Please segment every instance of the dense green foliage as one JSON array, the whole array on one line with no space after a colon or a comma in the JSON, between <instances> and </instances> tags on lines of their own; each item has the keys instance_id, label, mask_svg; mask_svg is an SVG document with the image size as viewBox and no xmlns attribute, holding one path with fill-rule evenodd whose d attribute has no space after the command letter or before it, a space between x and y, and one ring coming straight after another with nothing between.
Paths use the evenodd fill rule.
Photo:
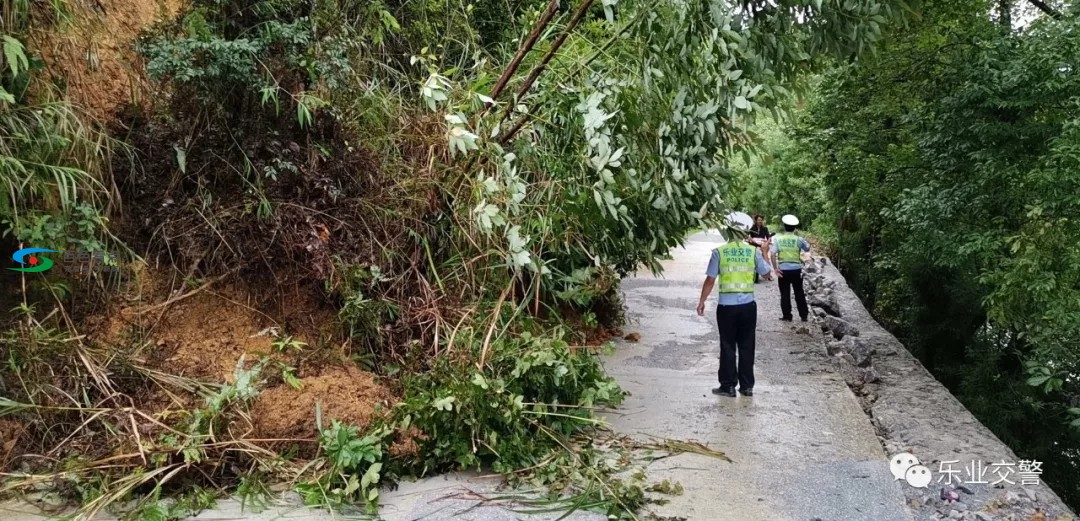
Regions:
<instances>
[{"instance_id":1,"label":"dense green foliage","mask_svg":"<svg viewBox=\"0 0 1080 521\"><path fill-rule=\"evenodd\" d=\"M1002 26L1001 2L925 2L920 19L890 32L876 56L855 66L841 65L824 75L795 124L773 140L774 163L748 170L746 174L775 173L772 181L750 180L747 201L768 200L772 212L786 210L785 203L803 209L827 239L838 264L871 308L976 415L1022 457L1047 461L1045 479L1073 504L1080 500L1080 461L1075 458L1080 443L1077 374L1080 369L1080 147L1080 78L1074 69L1080 58L1077 7L1066 8L1060 20L1042 14L1021 29Z\"/></svg>"},{"instance_id":2,"label":"dense green foliage","mask_svg":"<svg viewBox=\"0 0 1080 521\"><path fill-rule=\"evenodd\" d=\"M756 124L754 129L759 138L759 153L745 160L737 161L733 168L736 172L734 192L732 198L734 207L749 213L761 213L771 231L780 231L780 216L787 214L797 215L805 228L822 240L821 247L830 244L835 236L830 219L819 219L829 205L824 179L825 172L807 149L799 146L775 119L763 119Z\"/></svg>"},{"instance_id":3,"label":"dense green foliage","mask_svg":"<svg viewBox=\"0 0 1080 521\"><path fill-rule=\"evenodd\" d=\"M445 361L437 365L432 375L406 377L407 393L402 404L402 413L428 437L422 443L419 466L426 471L454 468L478 468L482 464L493 464L496 471L508 472L535 464L534 456L521 447L552 443L577 431L581 420L591 418L592 408L604 404L617 404L623 396L617 385L606 377L590 357L575 357L557 330L540 338L526 332L508 345L493 345L493 357L486 373L474 372L469 380L461 378L460 369ZM472 439L475 443L461 443Z\"/></svg>"},{"instance_id":4,"label":"dense green foliage","mask_svg":"<svg viewBox=\"0 0 1080 521\"><path fill-rule=\"evenodd\" d=\"M626 273L643 264L652 268L689 229L704 226L710 217L723 212L729 183L727 161L752 143L745 129L761 113L783 111L800 72L812 70L815 56L827 53L846 55L867 46L876 37L891 8L879 2L782 2L783 9L752 3L742 10L721 2L679 4L625 1L618 3L619 16L611 24L598 19L570 39L566 56L557 56L538 85L524 98L532 124L515 143L499 171L486 173L478 212L503 216L512 260L540 271L549 266L558 275L591 264ZM499 135L510 121L495 119L494 125L481 119L476 135ZM531 250L529 259L516 255L522 247ZM529 238L518 246L513 236ZM495 197L512 202L499 204Z\"/></svg>"},{"instance_id":5,"label":"dense green foliage","mask_svg":"<svg viewBox=\"0 0 1080 521\"><path fill-rule=\"evenodd\" d=\"M0 23L0 191L0 237L20 243L46 244L57 249L73 246L92 251L103 251L106 238L104 216L114 193L108 165L115 144L105 135L84 122L78 110L60 98L52 87L41 83L38 74L44 65L24 44L25 37L33 20L47 19L61 12L62 2L40 7L23 2L6 5Z\"/></svg>"},{"instance_id":6,"label":"dense green foliage","mask_svg":"<svg viewBox=\"0 0 1080 521\"><path fill-rule=\"evenodd\" d=\"M145 518L171 518L207 502L203 486L235 487L246 495L262 490L263 476L292 481L310 503L376 505L379 485L398 475L487 466L507 472L522 468L571 494L605 475L595 506L617 517L641 504L641 486L624 484L589 451L565 451L593 423L592 408L617 403L622 396L589 350L571 348L581 337L563 327L563 313L609 324L618 318L617 280L642 265L653 269L688 230L714 224L726 211L731 159L753 146L748 129L761 113L783 114L802 74L818 70L823 58L847 59L868 51L903 3L866 0L703 1L580 0L554 10L556 3L329 0L195 0L136 42L157 95L121 112L113 126L135 155L135 171L117 188L130 211L121 235L154 265L175 268L186 285L227 278L273 309L294 307L293 295L305 296L300 319L283 317L285 328L300 327L319 311L333 323L308 333L310 349L289 334L278 338L274 353L239 362L232 382L225 384L181 378L144 365L154 348L151 324L122 346L85 342L62 299L25 307L0 345L6 364L0 386L0 412L29 425L37 453L62 452L76 439L57 480L93 512L136 495L135 512ZM265 386L301 384L282 354L306 353L308 365L362 363L380 374L402 401L363 429L322 418L318 440L299 453L250 439L248 407ZM59 117L19 124L12 87L29 62L8 42L1 121L7 165L51 161L81 181L78 190L46 176L57 168L5 169L9 187L29 187L34 198L0 199L0 218L28 210L61 219L77 215L65 190L89 198L108 156L57 153L86 146ZM393 443L415 431L420 452L392 455ZM173 397L172 410L143 412L162 396ZM30 473L7 487L25 490L37 485ZM170 504L159 497L178 491L191 499ZM50 206L49 194L68 203ZM57 380L66 371L81 377Z\"/></svg>"}]
</instances>

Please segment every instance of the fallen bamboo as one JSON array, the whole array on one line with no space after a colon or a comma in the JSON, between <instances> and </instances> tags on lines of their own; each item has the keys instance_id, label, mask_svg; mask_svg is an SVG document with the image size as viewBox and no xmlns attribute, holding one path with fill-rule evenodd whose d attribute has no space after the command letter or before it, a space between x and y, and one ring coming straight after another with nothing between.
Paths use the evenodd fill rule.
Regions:
<instances>
[{"instance_id":1,"label":"fallen bamboo","mask_svg":"<svg viewBox=\"0 0 1080 521\"><path fill-rule=\"evenodd\" d=\"M559 34L548 51L541 60L532 70L519 88L514 100L506 106L500 118L500 123L510 116L517 101L521 100L560 49L570 34L574 30L595 0L584 0L577 10L567 26ZM500 143L504 143L508 140L522 127L516 124L512 132L508 132L496 139Z\"/></svg>"},{"instance_id":2,"label":"fallen bamboo","mask_svg":"<svg viewBox=\"0 0 1080 521\"><path fill-rule=\"evenodd\" d=\"M560 5L559 0L551 0L547 8L525 41L519 49L507 67L500 76L490 94L491 99L497 98L505 87L510 78L517 70L525 56L530 52L544 30L550 22ZM490 104L485 105L485 112Z\"/></svg>"}]
</instances>

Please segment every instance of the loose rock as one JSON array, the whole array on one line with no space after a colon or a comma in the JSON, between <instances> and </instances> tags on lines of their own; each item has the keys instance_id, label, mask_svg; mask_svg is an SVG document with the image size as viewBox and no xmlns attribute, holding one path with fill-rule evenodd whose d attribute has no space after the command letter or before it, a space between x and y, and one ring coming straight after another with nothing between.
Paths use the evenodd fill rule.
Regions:
<instances>
[{"instance_id":1,"label":"loose rock","mask_svg":"<svg viewBox=\"0 0 1080 521\"><path fill-rule=\"evenodd\" d=\"M858 373L863 384L875 383L879 383L881 380L879 373L872 367L867 368L858 368Z\"/></svg>"},{"instance_id":2,"label":"loose rock","mask_svg":"<svg viewBox=\"0 0 1080 521\"><path fill-rule=\"evenodd\" d=\"M950 490L943 487L940 490L940 499L947 502L953 502L958 501L959 497L953 490Z\"/></svg>"},{"instance_id":3,"label":"loose rock","mask_svg":"<svg viewBox=\"0 0 1080 521\"><path fill-rule=\"evenodd\" d=\"M865 368L871 366L872 360L872 356L876 353L875 349L864 340L857 337L847 337L844 341L844 348L851 354L854 359L856 366Z\"/></svg>"},{"instance_id":4,"label":"loose rock","mask_svg":"<svg viewBox=\"0 0 1080 521\"><path fill-rule=\"evenodd\" d=\"M852 356L848 352L843 352L836 357L841 360L840 365L840 371L848 385L858 394L864 386L868 384L880 382L880 375L871 367L867 368L857 367Z\"/></svg>"},{"instance_id":5,"label":"loose rock","mask_svg":"<svg viewBox=\"0 0 1080 521\"><path fill-rule=\"evenodd\" d=\"M835 296L830 294L824 295L812 294L807 299L807 304L814 308L819 308L826 312L826 313L835 317L840 317L841 314L838 302Z\"/></svg>"},{"instance_id":6,"label":"loose rock","mask_svg":"<svg viewBox=\"0 0 1080 521\"><path fill-rule=\"evenodd\" d=\"M835 341L829 341L826 345L827 355L833 356L846 351L845 344L841 341Z\"/></svg>"},{"instance_id":7,"label":"loose rock","mask_svg":"<svg viewBox=\"0 0 1080 521\"><path fill-rule=\"evenodd\" d=\"M859 336L859 332L858 329L848 322L839 318L831 316L824 317L824 324L836 339L840 340L847 336Z\"/></svg>"}]
</instances>

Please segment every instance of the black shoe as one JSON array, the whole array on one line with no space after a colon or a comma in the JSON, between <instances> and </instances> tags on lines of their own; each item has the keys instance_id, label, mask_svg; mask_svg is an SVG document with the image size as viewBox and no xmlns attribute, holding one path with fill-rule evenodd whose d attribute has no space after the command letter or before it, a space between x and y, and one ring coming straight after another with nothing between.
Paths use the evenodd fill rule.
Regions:
<instances>
[{"instance_id":1,"label":"black shoe","mask_svg":"<svg viewBox=\"0 0 1080 521\"><path fill-rule=\"evenodd\" d=\"M780 320L782 321L791 322L793 321L793 317L781 317Z\"/></svg>"},{"instance_id":2,"label":"black shoe","mask_svg":"<svg viewBox=\"0 0 1080 521\"><path fill-rule=\"evenodd\" d=\"M734 387L730 388L719 387L717 388L713 388L712 391L713 394L724 396L725 395L731 397L736 397L736 391Z\"/></svg>"},{"instance_id":3,"label":"black shoe","mask_svg":"<svg viewBox=\"0 0 1080 521\"><path fill-rule=\"evenodd\" d=\"M739 392L741 394L748 397L753 396L753 390L754 389L751 388L747 389L740 389Z\"/></svg>"}]
</instances>

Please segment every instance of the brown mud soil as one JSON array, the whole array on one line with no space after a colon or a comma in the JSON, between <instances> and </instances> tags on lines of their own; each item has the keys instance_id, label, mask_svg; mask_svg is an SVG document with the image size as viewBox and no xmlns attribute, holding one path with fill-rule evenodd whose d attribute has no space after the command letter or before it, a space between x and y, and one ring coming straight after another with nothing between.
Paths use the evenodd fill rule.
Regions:
<instances>
[{"instance_id":1,"label":"brown mud soil","mask_svg":"<svg viewBox=\"0 0 1080 521\"><path fill-rule=\"evenodd\" d=\"M152 304L142 304L113 311L93 335L96 341L107 348L137 342L136 351L145 365L174 375L214 382L231 382L241 356L252 363L264 355L271 355L274 338L270 335L275 322L259 312L230 296L204 292L159 308Z\"/></svg>"},{"instance_id":2,"label":"brown mud soil","mask_svg":"<svg viewBox=\"0 0 1080 521\"><path fill-rule=\"evenodd\" d=\"M371 373L359 369L332 345L318 345L302 333L296 337L308 344L296 351L274 352L275 333L284 333L277 307L262 311L251 296L237 287L219 284L181 291L169 291L162 276L144 268L136 277L132 287L140 298L128 299L133 305L112 311L107 318L99 319L93 335L95 342L104 348L132 352L139 363L160 372L212 383L232 383L242 356L247 369L262 359L268 361L261 374L264 387L251 405L252 439L316 440L316 403L325 427L334 419L357 426L362 432L376 416L388 413L395 402L394 394ZM137 399L144 409L156 412L197 408L201 402L198 397L181 393L167 393L160 389ZM318 303L294 300L287 314L303 313L296 304L312 304L308 326L316 330L333 328L335 315L318 309ZM299 390L284 382L279 363L293 368L300 382ZM415 436L399 436L407 446Z\"/></svg>"},{"instance_id":3,"label":"brown mud soil","mask_svg":"<svg viewBox=\"0 0 1080 521\"><path fill-rule=\"evenodd\" d=\"M612 339L623 335L622 329L617 327L610 327L601 325L595 328L588 329L586 333L586 345L593 347L602 346Z\"/></svg>"},{"instance_id":4,"label":"brown mud soil","mask_svg":"<svg viewBox=\"0 0 1080 521\"><path fill-rule=\"evenodd\" d=\"M395 434L395 440L389 448L390 455L395 458L405 456L413 456L419 453L420 447L417 440L424 440L429 439L420 430L415 427L410 426L407 430L400 431Z\"/></svg>"},{"instance_id":5,"label":"brown mud soil","mask_svg":"<svg viewBox=\"0 0 1080 521\"><path fill-rule=\"evenodd\" d=\"M41 56L50 75L61 80L69 100L85 109L89 115L103 121L108 118L120 107L144 97L147 82L143 73L144 67L133 46L140 33L156 22L173 16L182 8L183 0L96 0L92 2L66 2L68 16L62 21L51 20L40 29L33 31L30 44L33 51Z\"/></svg>"},{"instance_id":6,"label":"brown mud soil","mask_svg":"<svg viewBox=\"0 0 1080 521\"><path fill-rule=\"evenodd\" d=\"M173 305L164 314L161 321L150 334L154 344L150 359L153 365L177 375L232 383L237 366L242 356L250 362L271 354L273 339L270 328L276 324L248 306L236 303L234 299L204 292Z\"/></svg>"},{"instance_id":7,"label":"brown mud soil","mask_svg":"<svg viewBox=\"0 0 1080 521\"><path fill-rule=\"evenodd\" d=\"M333 419L362 428L370 424L374 417L388 412L393 403L391 394L376 381L373 375L352 367L328 367L319 375L299 379L302 385L300 390L285 384L263 391L256 399L251 409L251 415L256 436L261 439L316 439L316 410L320 410L324 429L329 426Z\"/></svg>"}]
</instances>

